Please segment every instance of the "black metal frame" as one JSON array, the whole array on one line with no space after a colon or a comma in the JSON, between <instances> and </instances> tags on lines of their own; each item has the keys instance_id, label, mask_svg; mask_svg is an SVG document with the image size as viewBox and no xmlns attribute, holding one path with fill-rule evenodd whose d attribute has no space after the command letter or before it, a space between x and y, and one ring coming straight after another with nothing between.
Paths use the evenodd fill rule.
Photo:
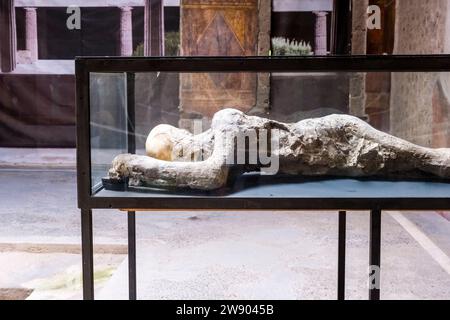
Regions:
<instances>
[{"instance_id":1,"label":"black metal frame","mask_svg":"<svg viewBox=\"0 0 450 320\"><path fill-rule=\"evenodd\" d=\"M337 72L434 72L450 71L450 55L418 55L416 56L339 56L317 57L189 57L167 58L160 57L110 58L76 58L77 107L77 158L78 204L82 214L83 291L85 299L94 299L93 273L92 209L167 210L179 211L192 209L203 210L339 210L338 281L338 299L345 299L345 238L346 214L345 210L371 210L370 257L370 264L380 266L381 210L450 210L450 198L431 198L426 195L419 198L312 198L299 197L291 198L228 198L225 202L221 196L200 196L190 198L174 196L169 199L154 197L96 197L91 194L91 181L90 176L91 162L90 151L89 74L93 72L116 73L127 73L128 140L129 152L135 152L134 135L134 73L149 72ZM136 256L135 211L128 211L129 273L130 299L136 299ZM379 289L372 289L369 293L370 299L379 300Z\"/></svg>"}]
</instances>

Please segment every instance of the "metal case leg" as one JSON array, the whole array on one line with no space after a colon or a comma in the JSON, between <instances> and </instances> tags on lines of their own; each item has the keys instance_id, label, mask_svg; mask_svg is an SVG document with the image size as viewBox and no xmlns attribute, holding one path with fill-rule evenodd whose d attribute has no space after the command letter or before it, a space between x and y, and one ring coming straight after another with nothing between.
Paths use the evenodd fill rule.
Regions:
<instances>
[{"instance_id":1,"label":"metal case leg","mask_svg":"<svg viewBox=\"0 0 450 320\"><path fill-rule=\"evenodd\" d=\"M128 211L128 260L129 282L129 300L137 300L137 290L136 267L136 230L135 211Z\"/></svg>"},{"instance_id":2,"label":"metal case leg","mask_svg":"<svg viewBox=\"0 0 450 320\"><path fill-rule=\"evenodd\" d=\"M135 211L128 211L128 260L129 282L129 300L137 300L136 279L136 232ZM127 139L128 153L132 154L136 154L135 117L135 74L130 72L126 72L127 94Z\"/></svg>"},{"instance_id":3,"label":"metal case leg","mask_svg":"<svg viewBox=\"0 0 450 320\"><path fill-rule=\"evenodd\" d=\"M81 209L81 220L82 242L82 266L83 288L83 300L94 300L94 276L93 253L93 239L92 210L88 209Z\"/></svg>"},{"instance_id":4,"label":"metal case leg","mask_svg":"<svg viewBox=\"0 0 450 320\"><path fill-rule=\"evenodd\" d=\"M339 211L339 215L338 240L338 277L337 296L338 300L345 300L345 279L346 257L346 211Z\"/></svg>"},{"instance_id":5,"label":"metal case leg","mask_svg":"<svg viewBox=\"0 0 450 320\"><path fill-rule=\"evenodd\" d=\"M380 290L379 286L380 282L380 278L381 246L381 210L376 209L371 211L370 216L370 256L369 261L371 276L376 277L369 284L369 300L380 300Z\"/></svg>"}]
</instances>

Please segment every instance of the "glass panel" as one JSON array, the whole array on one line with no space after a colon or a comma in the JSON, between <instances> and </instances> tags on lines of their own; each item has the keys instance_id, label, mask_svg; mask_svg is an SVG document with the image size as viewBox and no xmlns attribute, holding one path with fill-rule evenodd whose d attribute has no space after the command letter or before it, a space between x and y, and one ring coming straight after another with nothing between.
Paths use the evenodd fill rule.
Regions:
<instances>
[{"instance_id":1,"label":"glass panel","mask_svg":"<svg viewBox=\"0 0 450 320\"><path fill-rule=\"evenodd\" d=\"M390 143L384 136L375 139L370 146L378 150L372 153L363 148L358 151L367 153L367 164L360 153L356 164L348 170L336 163L340 156L345 163L350 163L349 157L359 145L354 143L354 138L364 145L371 140L371 136L362 138L356 134L351 133L343 138L343 128L356 119L359 130L363 130L366 122L376 129L393 136L396 142L401 143L402 139L422 147L445 148L450 146L450 73L387 72L351 73L341 72L305 73L178 73L137 73L135 83L135 126L136 154L173 162L196 162L208 159L217 146L217 134L211 128L212 119L218 111L228 108L234 108L247 114L277 121L276 129L281 131L281 137L277 145L284 153L278 153L276 172L269 172L281 176L293 174L303 178L312 176L373 177L401 180L410 178L420 180L437 177L436 170L425 170L421 167L395 170L385 169L384 165L401 168L400 160L386 160L377 171L369 166L377 161L379 149ZM91 99L93 160L94 167L93 182L107 176L113 158L121 153L127 153L126 128L125 76L121 74L93 75ZM240 168L241 172L254 172L264 168L259 151L264 140L256 141L256 147L252 149L250 134L240 150L237 142L233 143L234 152L245 150L244 163L239 163L238 155L231 164L232 168ZM322 119L328 129L324 130L320 118L333 114L350 115L355 118L341 117L336 122L331 118ZM331 143L319 147L313 143L304 146L306 134L320 145L323 139L332 139ZM183 175L177 171L174 180L167 183L172 187L178 187ZM263 125L255 135L256 139L261 139L261 130L268 129ZM253 149L257 150L255 163L249 154ZM232 184L238 179L230 174L228 178ZM222 114L215 118L222 122L227 115ZM297 145L292 139L305 139ZM291 125L307 119L314 119L308 122ZM152 186L140 185L139 191ZM298 157L297 162L292 164L292 156ZM168 187L158 182L158 187ZM179 168L188 168L185 163ZM156 128L160 124L170 125ZM307 164L303 170L297 169Z\"/></svg>"},{"instance_id":2,"label":"glass panel","mask_svg":"<svg viewBox=\"0 0 450 320\"><path fill-rule=\"evenodd\" d=\"M91 151L91 183L93 194L101 185L101 179L105 177L113 159L118 153L127 153L127 117L126 84L126 74L122 73L90 73L90 129Z\"/></svg>"}]
</instances>

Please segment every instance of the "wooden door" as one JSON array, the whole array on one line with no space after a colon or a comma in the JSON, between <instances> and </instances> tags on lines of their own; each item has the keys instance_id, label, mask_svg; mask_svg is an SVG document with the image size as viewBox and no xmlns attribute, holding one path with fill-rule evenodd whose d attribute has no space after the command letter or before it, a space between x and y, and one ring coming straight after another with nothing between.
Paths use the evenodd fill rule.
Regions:
<instances>
[{"instance_id":1,"label":"wooden door","mask_svg":"<svg viewBox=\"0 0 450 320\"><path fill-rule=\"evenodd\" d=\"M258 0L181 0L181 54L185 56L247 56L256 55L258 43ZM181 107L184 114L195 114L210 117L216 112L224 108L233 107L245 111L249 110L256 105L257 75L250 73L203 73L201 74L187 74L181 75Z\"/></svg>"}]
</instances>

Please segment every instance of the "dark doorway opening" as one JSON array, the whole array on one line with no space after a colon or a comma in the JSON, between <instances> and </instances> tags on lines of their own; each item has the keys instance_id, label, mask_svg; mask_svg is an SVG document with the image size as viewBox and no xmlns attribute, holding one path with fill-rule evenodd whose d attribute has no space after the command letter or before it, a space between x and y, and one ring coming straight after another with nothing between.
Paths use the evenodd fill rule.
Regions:
<instances>
[{"instance_id":1,"label":"dark doorway opening","mask_svg":"<svg viewBox=\"0 0 450 320\"><path fill-rule=\"evenodd\" d=\"M289 40L304 41L310 44L314 52L315 49L315 29L316 15L312 12L272 12L272 26L271 37L281 37L289 39ZM330 51L331 20L331 14L327 14L327 32L328 36L327 41L327 50Z\"/></svg>"}]
</instances>

